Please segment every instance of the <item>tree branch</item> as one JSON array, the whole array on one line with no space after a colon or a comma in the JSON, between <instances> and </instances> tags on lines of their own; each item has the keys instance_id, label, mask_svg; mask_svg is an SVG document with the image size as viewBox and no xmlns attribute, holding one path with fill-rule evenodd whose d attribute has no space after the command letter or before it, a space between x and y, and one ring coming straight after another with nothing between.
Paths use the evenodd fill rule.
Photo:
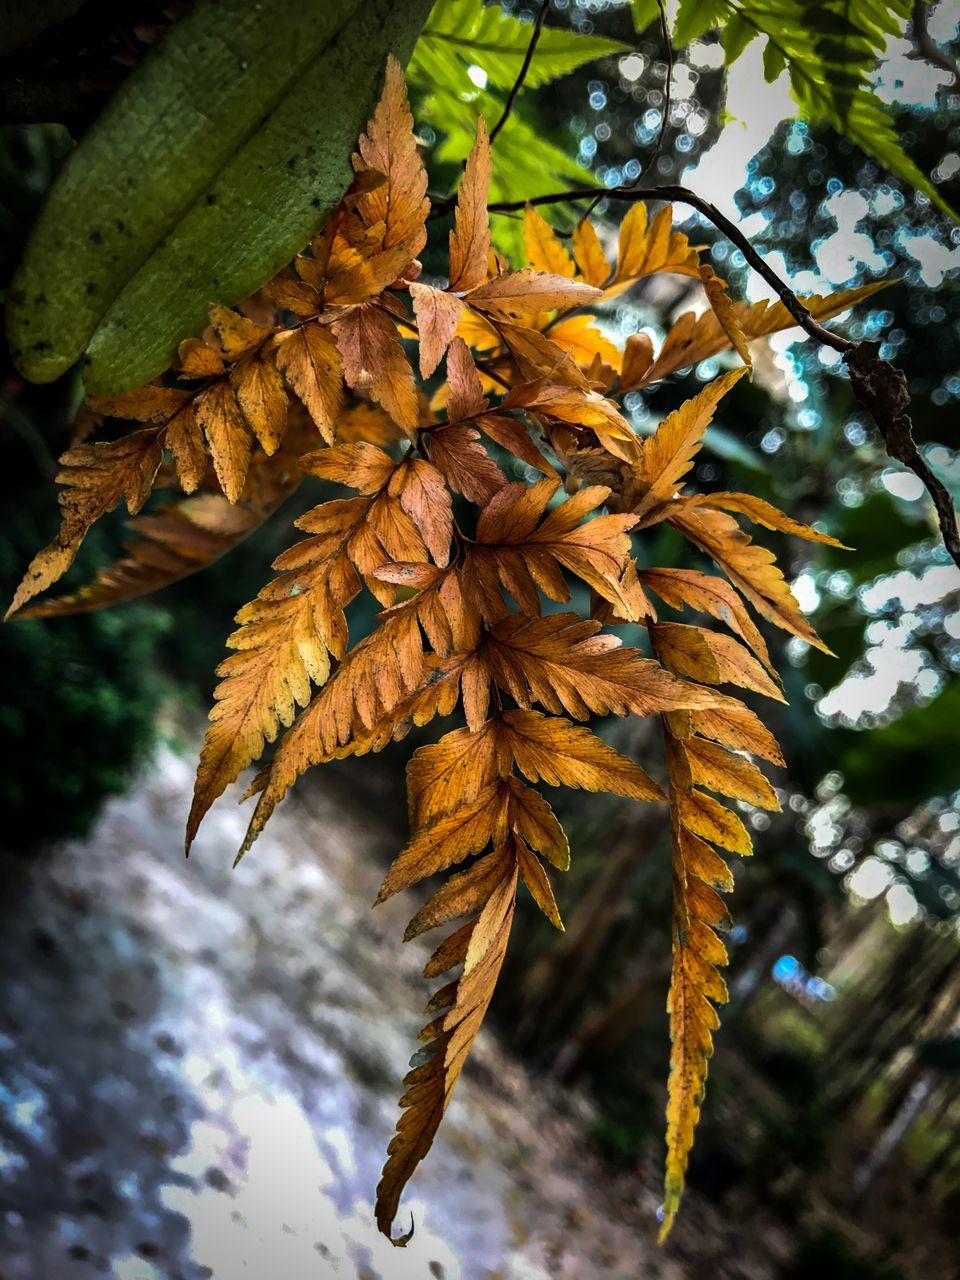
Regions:
<instances>
[{"instance_id":1,"label":"tree branch","mask_svg":"<svg viewBox=\"0 0 960 1280\"><path fill-rule=\"evenodd\" d=\"M921 480L934 503L944 544L951 557L960 567L960 532L951 495L918 452L907 411L910 401L904 373L879 357L879 343L855 342L825 328L811 314L786 282L767 264L740 229L715 206L687 188L677 185L650 187L616 187L605 192L606 198L630 202L651 199L682 203L694 208L742 252L749 266L768 283L800 328L818 343L841 353L850 373L851 385L857 400L870 412L884 441L887 453L914 472ZM512 202L498 202L487 206L490 212L508 213L523 209L526 204L543 205L593 199L595 192L592 188L580 188Z\"/></svg>"},{"instance_id":2,"label":"tree branch","mask_svg":"<svg viewBox=\"0 0 960 1280\"><path fill-rule=\"evenodd\" d=\"M960 67L954 59L930 37L927 25L928 9L927 0L914 0L911 18L911 34L915 47L915 54L909 56L920 58L950 74L953 78L956 85L960 87Z\"/></svg>"},{"instance_id":3,"label":"tree branch","mask_svg":"<svg viewBox=\"0 0 960 1280\"><path fill-rule=\"evenodd\" d=\"M541 5L533 26L531 37L524 59L517 77L509 93L501 116L490 132L489 139L491 146L507 121L512 111L515 101L524 82L533 58L541 33L550 4L550 0L541 0Z\"/></svg>"}]
</instances>

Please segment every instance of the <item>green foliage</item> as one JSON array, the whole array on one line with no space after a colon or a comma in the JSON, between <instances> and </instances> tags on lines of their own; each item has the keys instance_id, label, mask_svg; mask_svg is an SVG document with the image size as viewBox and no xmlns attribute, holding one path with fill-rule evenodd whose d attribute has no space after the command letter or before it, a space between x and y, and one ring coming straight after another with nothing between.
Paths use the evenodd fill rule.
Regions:
<instances>
[{"instance_id":1,"label":"green foliage","mask_svg":"<svg viewBox=\"0 0 960 1280\"><path fill-rule=\"evenodd\" d=\"M37 381L53 380L85 352L88 389L110 395L152 379L170 363L180 337L203 330L210 300L233 304L265 282L317 231L350 182L352 147L378 96L388 51L407 59L429 8L429 0L334 0L316 9L267 0L253 6L245 0L200 0L169 29L154 53L124 82L107 109L69 157L40 216L11 289L7 324L15 358L23 374Z\"/></svg>"},{"instance_id":2,"label":"green foliage","mask_svg":"<svg viewBox=\"0 0 960 1280\"><path fill-rule=\"evenodd\" d=\"M473 65L483 68L489 84L508 92L517 78L529 45L533 28L530 23L513 18L497 5L485 6L484 0L438 0L414 50L408 77L412 85L439 86L452 93L472 95L477 87L468 72ZM620 41L577 33L566 27L544 27L524 83L533 89L570 73L587 62L611 54L629 51Z\"/></svg>"},{"instance_id":3,"label":"green foliage","mask_svg":"<svg viewBox=\"0 0 960 1280\"><path fill-rule=\"evenodd\" d=\"M408 72L409 85L419 96L417 116L434 127L444 138L435 154L436 161L459 165L473 144L478 116L483 115L491 128L501 116L506 96L518 76L531 39L532 26L481 0L438 0L418 42ZM496 141L490 193L492 200L516 199L545 193L560 186L591 184L593 175L570 156L569 146L551 141L529 108L529 99L521 95ZM628 46L614 39L579 34L566 27L544 27L524 82L525 89L535 89L548 84L601 57L628 51ZM522 231L515 220L499 218L492 223L499 248L515 255L522 244Z\"/></svg>"},{"instance_id":4,"label":"green foliage","mask_svg":"<svg viewBox=\"0 0 960 1280\"><path fill-rule=\"evenodd\" d=\"M136 608L117 612L0 628L0 667L6 674L0 717L0 728L7 765L0 775L0 808L4 816L3 844L8 848L23 853L56 838L85 835L105 798L122 790L152 741L162 684L150 671L166 618L154 608ZM0 542L0 589L8 596L39 533L38 504L21 501L21 513L16 520L7 519Z\"/></svg>"},{"instance_id":5,"label":"green foliage","mask_svg":"<svg viewBox=\"0 0 960 1280\"><path fill-rule=\"evenodd\" d=\"M953 217L957 216L902 147L890 111L873 90L872 79L877 59L884 51L889 36L901 36L912 8L909 0L762 0L680 0L674 30L675 44L683 46L714 28L720 28L728 66L735 62L754 38L764 39L764 70L768 82L776 79L785 68L789 72L791 88L803 117L812 123L826 123L853 141L888 170L909 183Z\"/></svg>"}]
</instances>

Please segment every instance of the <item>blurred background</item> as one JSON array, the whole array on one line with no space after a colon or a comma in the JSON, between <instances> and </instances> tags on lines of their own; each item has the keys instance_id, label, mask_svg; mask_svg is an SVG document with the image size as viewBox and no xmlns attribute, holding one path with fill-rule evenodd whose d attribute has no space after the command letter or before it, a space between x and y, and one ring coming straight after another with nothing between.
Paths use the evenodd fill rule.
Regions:
<instances>
[{"instance_id":1,"label":"blurred background","mask_svg":"<svg viewBox=\"0 0 960 1280\"><path fill-rule=\"evenodd\" d=\"M746 489L839 537L853 552L771 539L805 611L837 659L766 632L790 700L774 717L789 767L776 777L783 814L749 813L758 855L736 866L730 990L680 1221L666 1249L654 1246L665 1098L671 877L660 815L604 796L551 794L574 850L572 871L555 887L567 932L558 936L524 900L491 1017L435 1149L410 1188L417 1233L406 1254L393 1251L372 1229L371 1198L423 999L421 952L398 943L412 900L369 911L384 864L404 840L403 764L427 730L382 755L314 771L237 873L228 871L245 819L225 798L186 864L181 840L202 724L233 613L257 593L297 514L323 494L305 484L251 541L209 570L153 599L108 613L0 628L0 803L5 891L0 909L0 1277L232 1278L236 1276L493 1277L749 1277L884 1280L960 1277L960 575L941 547L920 482L889 460L831 353L784 333L756 352L757 375L728 396L694 474L699 489ZM921 195L886 177L848 142L798 123L783 84L766 85L751 48L722 83L723 50L708 36L678 54L657 179L684 182L738 217L756 245L800 292L826 292L884 278L892 283L842 322L851 337L873 337L910 378L915 433L925 457L960 499L960 233ZM664 122L667 65L656 25L638 40L624 6L595 0L554 0L550 23L620 38L631 48L524 96L525 121L570 164L547 188L575 181L580 166L606 186L636 177ZM25 385L6 358L0 369L0 586L8 599L32 554L57 527L53 475L80 400L77 382ZM879 84L909 151L955 206L960 205L960 10L945 0L930 9L927 29L943 58L934 66L907 41L892 44ZM0 133L0 271L5 286L44 192L71 145L71 132L23 115ZM150 5L135 30L108 5L86 5L90 85L73 104L75 137L152 37ZM682 278L656 277L605 314L610 334L663 333L671 317L701 302ZM435 190L454 182L460 157L450 101L423 93L414 104ZM626 403L639 431L647 431L723 364L713 359ZM693 216L682 225L741 297L767 297L740 257ZM95 527L69 580L77 585L118 555L124 524L119 513ZM604 725L604 735L658 771L644 723ZM650 564L676 565L690 551L664 526L640 550ZM354 622L358 638L375 616L370 600ZM477 96L486 92L483 67L470 69ZM501 242L516 239L516 223L501 219Z\"/></svg>"}]
</instances>

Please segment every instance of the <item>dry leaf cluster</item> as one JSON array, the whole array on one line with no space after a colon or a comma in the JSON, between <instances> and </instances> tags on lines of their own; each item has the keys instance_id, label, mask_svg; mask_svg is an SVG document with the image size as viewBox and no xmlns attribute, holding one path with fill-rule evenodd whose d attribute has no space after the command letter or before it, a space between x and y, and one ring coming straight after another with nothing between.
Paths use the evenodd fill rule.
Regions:
<instances>
[{"instance_id":1,"label":"dry leaf cluster","mask_svg":"<svg viewBox=\"0 0 960 1280\"><path fill-rule=\"evenodd\" d=\"M721 932L730 918L719 894L733 887L727 857L751 853L748 829L724 800L776 809L774 789L749 757L782 764L775 740L755 713L720 685L783 700L778 679L752 613L812 645L820 644L771 555L742 529L740 519L811 540L832 541L749 494L687 492L688 473L719 402L749 366L749 342L793 323L782 305L736 303L663 207L652 219L638 201L621 223L615 265L587 220L564 241L533 208L525 214L527 265L513 270L492 250L486 204L492 158L482 120L458 190L446 286L419 278L430 204L401 70L391 62L379 106L357 148L354 185L311 246L240 312L213 305L206 335L184 341L169 379L85 408L88 435L106 418L132 421L137 428L113 441L76 443L60 459L61 530L33 560L10 608L20 616L54 616L129 600L203 568L250 534L307 475L343 486L351 495L322 502L296 522L303 536L275 561L276 576L237 615L199 764L187 846L212 802L279 736L279 745L251 788L258 798L243 853L297 777L313 764L376 750L438 716L462 715L461 725L413 754L408 771L411 836L384 879L381 900L438 873L450 873L409 924L408 937L466 917L435 951L425 976L455 975L431 999L378 1191L377 1220L389 1235L403 1187L429 1148L489 1002L503 961L521 880L549 921L562 928L548 873L569 866L568 840L536 783L605 792L666 807L671 828L674 893L673 964L664 1234L677 1211L724 989ZM702 280L711 308L679 317L659 348L639 334L618 349L593 308L660 271ZM641 441L618 406L623 396L731 347L744 362L714 380ZM126 555L75 594L28 604L64 574L91 524L124 500L133 519ZM592 716L658 715L665 747L666 790L586 726ZM666 521L721 571L638 567L634 555L647 530ZM382 607L375 630L351 647L346 610L366 590ZM622 645L605 627L624 621L644 626L652 657ZM804 300L816 317L830 318L872 290ZM571 578L591 589L591 617L541 608L569 603ZM138 516L153 489L179 487L185 495ZM660 619L661 605L706 616L707 626ZM498 461L512 454L526 480L510 482ZM429 398L423 382L442 368L444 375Z\"/></svg>"}]
</instances>

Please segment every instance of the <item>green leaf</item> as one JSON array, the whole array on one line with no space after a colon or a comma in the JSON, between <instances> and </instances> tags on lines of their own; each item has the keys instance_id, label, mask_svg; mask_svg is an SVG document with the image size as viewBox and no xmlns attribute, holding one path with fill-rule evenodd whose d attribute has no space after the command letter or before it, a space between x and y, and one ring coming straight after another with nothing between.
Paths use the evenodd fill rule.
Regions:
<instances>
[{"instance_id":1,"label":"green leaf","mask_svg":"<svg viewBox=\"0 0 960 1280\"><path fill-rule=\"evenodd\" d=\"M209 302L233 304L261 285L307 242L342 195L351 177L350 153L376 102L388 51L406 61L430 7L429 0L330 0L319 6L292 6L281 0L197 0L123 86L63 166L38 220L10 292L8 331L15 360L27 378L52 381L85 352L85 383L93 393L113 394L149 381L169 365L179 340L204 329Z\"/></svg>"},{"instance_id":2,"label":"green leaf","mask_svg":"<svg viewBox=\"0 0 960 1280\"><path fill-rule=\"evenodd\" d=\"M532 25L508 15L497 5L484 5L483 0L438 0L417 44L410 66L410 81L430 90L442 88L470 93L476 88L468 73L471 66L481 67L489 85L509 91L519 74L532 34ZM580 34L566 27L544 27L524 84L533 89L567 74L600 57L629 51L629 46L609 38Z\"/></svg>"},{"instance_id":3,"label":"green leaf","mask_svg":"<svg viewBox=\"0 0 960 1280\"><path fill-rule=\"evenodd\" d=\"M641 34L655 21L659 19L660 7L657 0L631 0L631 5L634 28L637 34Z\"/></svg>"},{"instance_id":4,"label":"green leaf","mask_svg":"<svg viewBox=\"0 0 960 1280\"><path fill-rule=\"evenodd\" d=\"M677 10L674 26L673 39L675 46L680 47L692 42L705 32L722 25L732 17L734 11L728 0L680 0Z\"/></svg>"},{"instance_id":5,"label":"green leaf","mask_svg":"<svg viewBox=\"0 0 960 1280\"><path fill-rule=\"evenodd\" d=\"M889 110L872 89L876 61L885 54L889 36L903 36L912 0L731 0L680 0L675 23L674 42L680 47L712 28L722 29L727 65L734 63L750 41L747 31L764 37L764 71L767 81L775 80L785 67L789 70L791 88L803 117L813 123L828 123L891 172L928 196L946 215L959 217L902 148Z\"/></svg>"}]
</instances>

